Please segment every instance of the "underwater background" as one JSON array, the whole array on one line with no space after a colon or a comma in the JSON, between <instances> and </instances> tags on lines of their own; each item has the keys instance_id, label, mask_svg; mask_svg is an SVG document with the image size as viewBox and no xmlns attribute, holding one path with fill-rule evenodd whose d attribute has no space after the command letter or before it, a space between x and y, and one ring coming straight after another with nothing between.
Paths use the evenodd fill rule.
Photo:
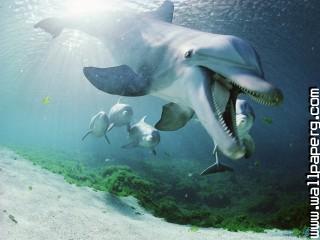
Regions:
<instances>
[{"instance_id":1,"label":"underwater background","mask_svg":"<svg viewBox=\"0 0 320 240\"><path fill-rule=\"evenodd\" d=\"M113 144L107 145L102 139L88 138L84 143L80 140L87 130L90 119L99 110L108 111L117 101L119 97L106 94L95 89L83 76L82 67L90 65L104 67L113 65L112 57L98 40L75 31L66 31L58 38L52 40L50 36L33 28L34 24L46 17L66 15L76 7L75 1L47 0L1 0L0 8L0 144L12 148L35 163L64 175L67 181L113 192L120 195L135 195L144 206L158 216L165 217L168 221L199 226L213 226L239 230L267 228L302 229L308 224L308 204L304 180L308 159L308 89L319 82L320 14L320 2L316 0L289 0L255 1L247 0L195 1L175 1L174 23L208 32L236 35L251 42L260 55L267 80L283 90L284 102L280 107L269 107L256 104L249 100L256 112L256 121L251 132L256 144L256 152L250 159L237 161L223 160L235 168L235 173L202 177L198 174L213 161L211 139L199 123L192 121L184 128L175 132L162 132L157 157L142 149L124 150L120 147L128 141L125 129L114 129L108 136ZM122 102L130 104L133 108L135 122L147 114L147 122L154 124L159 120L164 102L158 98L148 97L122 98ZM104 1L114 9L126 7L138 11L152 10L159 6L163 1L138 1Z\"/></svg>"}]
</instances>

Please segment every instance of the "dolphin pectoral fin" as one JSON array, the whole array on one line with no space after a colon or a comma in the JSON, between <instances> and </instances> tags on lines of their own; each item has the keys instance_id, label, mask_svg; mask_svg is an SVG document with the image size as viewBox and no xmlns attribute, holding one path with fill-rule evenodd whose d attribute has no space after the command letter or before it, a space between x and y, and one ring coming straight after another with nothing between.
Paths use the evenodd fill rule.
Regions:
<instances>
[{"instance_id":1,"label":"dolphin pectoral fin","mask_svg":"<svg viewBox=\"0 0 320 240\"><path fill-rule=\"evenodd\" d=\"M123 147L121 148L128 149L134 148L138 146L138 143L136 142L132 142L130 143L129 143L125 145L121 146Z\"/></svg>"},{"instance_id":2,"label":"dolphin pectoral fin","mask_svg":"<svg viewBox=\"0 0 320 240\"><path fill-rule=\"evenodd\" d=\"M34 24L34 28L40 28L47 32L51 34L53 38L55 38L60 35L63 29L63 25L61 19L57 18L48 18L38 22L35 26Z\"/></svg>"},{"instance_id":3,"label":"dolphin pectoral fin","mask_svg":"<svg viewBox=\"0 0 320 240\"><path fill-rule=\"evenodd\" d=\"M174 6L173 2L169 1L165 1L157 10L152 12L146 13L146 15L159 20L167 22L172 23L174 10Z\"/></svg>"},{"instance_id":4,"label":"dolphin pectoral fin","mask_svg":"<svg viewBox=\"0 0 320 240\"><path fill-rule=\"evenodd\" d=\"M129 133L131 126L129 122L126 126L126 129Z\"/></svg>"},{"instance_id":5,"label":"dolphin pectoral fin","mask_svg":"<svg viewBox=\"0 0 320 240\"><path fill-rule=\"evenodd\" d=\"M224 172L228 171L233 172L234 170L230 167L226 165L220 163L216 163L210 166L206 169L200 174L202 176L211 174Z\"/></svg>"},{"instance_id":6,"label":"dolphin pectoral fin","mask_svg":"<svg viewBox=\"0 0 320 240\"><path fill-rule=\"evenodd\" d=\"M113 124L115 123L111 123L108 127L106 131L107 132L111 131L115 125Z\"/></svg>"},{"instance_id":7,"label":"dolphin pectoral fin","mask_svg":"<svg viewBox=\"0 0 320 240\"><path fill-rule=\"evenodd\" d=\"M125 65L115 67L105 68L85 67L83 70L85 76L94 86L100 90L110 94L124 96L142 96L147 94L149 86L149 81L141 76L135 73L129 66Z\"/></svg>"},{"instance_id":8,"label":"dolphin pectoral fin","mask_svg":"<svg viewBox=\"0 0 320 240\"><path fill-rule=\"evenodd\" d=\"M106 141L107 141L108 144L112 144L111 143L107 135L107 131L106 130L104 136Z\"/></svg>"},{"instance_id":9,"label":"dolphin pectoral fin","mask_svg":"<svg viewBox=\"0 0 320 240\"><path fill-rule=\"evenodd\" d=\"M242 140L246 150L245 156L244 156L246 159L251 157L255 150L255 144L252 138L248 133Z\"/></svg>"},{"instance_id":10,"label":"dolphin pectoral fin","mask_svg":"<svg viewBox=\"0 0 320 240\"><path fill-rule=\"evenodd\" d=\"M179 129L185 126L189 120L193 117L194 113L194 112L191 108L187 107L181 106L175 103L170 103L163 106L163 108L161 118L157 123L155 126L156 129L163 131L174 131Z\"/></svg>"},{"instance_id":11,"label":"dolphin pectoral fin","mask_svg":"<svg viewBox=\"0 0 320 240\"><path fill-rule=\"evenodd\" d=\"M82 141L84 141L87 136L92 133L92 131L88 131L82 138Z\"/></svg>"}]
</instances>

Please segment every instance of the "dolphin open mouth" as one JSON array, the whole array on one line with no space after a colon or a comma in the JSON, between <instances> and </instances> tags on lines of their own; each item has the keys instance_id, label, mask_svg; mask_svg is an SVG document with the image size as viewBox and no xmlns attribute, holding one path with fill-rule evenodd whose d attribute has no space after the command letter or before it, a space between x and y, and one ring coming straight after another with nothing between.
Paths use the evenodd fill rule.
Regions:
<instances>
[{"instance_id":1,"label":"dolphin open mouth","mask_svg":"<svg viewBox=\"0 0 320 240\"><path fill-rule=\"evenodd\" d=\"M231 139L231 141L235 142L239 146L241 144L237 130L236 123L235 104L238 93L238 91L230 88L230 86L225 86L221 82L221 76L213 72L212 73L212 98L215 116L220 124L220 126Z\"/></svg>"},{"instance_id":2,"label":"dolphin open mouth","mask_svg":"<svg viewBox=\"0 0 320 240\"><path fill-rule=\"evenodd\" d=\"M249 96L254 101L267 106L274 106L278 105L282 102L283 98L281 91L262 79L250 73L246 74L242 73L241 74L231 75L232 79L215 72L210 69L206 68L210 75L211 76L212 98L215 116L224 132L228 137L229 145L235 146L231 151L227 149L226 150L219 148L229 157L235 159L241 158L245 154L241 149L242 144L238 131L236 123L236 114L235 107L236 101L239 95L242 94ZM219 147L219 141L217 143Z\"/></svg>"}]
</instances>

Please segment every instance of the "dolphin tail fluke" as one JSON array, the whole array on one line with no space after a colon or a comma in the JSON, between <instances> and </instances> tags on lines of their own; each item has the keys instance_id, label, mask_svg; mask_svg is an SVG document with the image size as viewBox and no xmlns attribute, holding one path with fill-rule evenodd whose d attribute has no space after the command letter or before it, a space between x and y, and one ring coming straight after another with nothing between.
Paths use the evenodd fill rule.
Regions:
<instances>
[{"instance_id":1,"label":"dolphin tail fluke","mask_svg":"<svg viewBox=\"0 0 320 240\"><path fill-rule=\"evenodd\" d=\"M82 141L84 141L87 136L92 133L92 131L88 131L82 138Z\"/></svg>"},{"instance_id":2,"label":"dolphin tail fluke","mask_svg":"<svg viewBox=\"0 0 320 240\"><path fill-rule=\"evenodd\" d=\"M51 34L53 38L55 38L60 35L64 27L63 26L61 19L57 18L48 18L39 22L35 25L33 26L36 28L40 28L47 32Z\"/></svg>"},{"instance_id":3,"label":"dolphin tail fluke","mask_svg":"<svg viewBox=\"0 0 320 240\"><path fill-rule=\"evenodd\" d=\"M227 172L225 171L233 172L234 170L230 167L226 165L220 163L216 163L210 166L201 173L200 175L207 175L217 173Z\"/></svg>"}]
</instances>

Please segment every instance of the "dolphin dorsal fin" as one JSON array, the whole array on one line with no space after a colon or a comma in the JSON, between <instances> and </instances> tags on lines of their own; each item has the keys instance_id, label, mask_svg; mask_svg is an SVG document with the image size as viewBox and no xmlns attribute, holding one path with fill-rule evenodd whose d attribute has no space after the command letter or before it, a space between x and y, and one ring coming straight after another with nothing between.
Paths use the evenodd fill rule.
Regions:
<instances>
[{"instance_id":1,"label":"dolphin dorsal fin","mask_svg":"<svg viewBox=\"0 0 320 240\"><path fill-rule=\"evenodd\" d=\"M147 116L144 116L144 118L143 116L139 122L142 123L142 122L145 123L145 118L146 120Z\"/></svg>"},{"instance_id":2,"label":"dolphin dorsal fin","mask_svg":"<svg viewBox=\"0 0 320 240\"><path fill-rule=\"evenodd\" d=\"M119 97L118 101L117 99L117 104L120 104L122 99L122 97Z\"/></svg>"},{"instance_id":3,"label":"dolphin dorsal fin","mask_svg":"<svg viewBox=\"0 0 320 240\"><path fill-rule=\"evenodd\" d=\"M167 1L169 0L165 1L164 1L162 5L155 11L151 12L148 13L148 15L159 20L167 22L172 23L174 10L174 5L172 1Z\"/></svg>"}]
</instances>

